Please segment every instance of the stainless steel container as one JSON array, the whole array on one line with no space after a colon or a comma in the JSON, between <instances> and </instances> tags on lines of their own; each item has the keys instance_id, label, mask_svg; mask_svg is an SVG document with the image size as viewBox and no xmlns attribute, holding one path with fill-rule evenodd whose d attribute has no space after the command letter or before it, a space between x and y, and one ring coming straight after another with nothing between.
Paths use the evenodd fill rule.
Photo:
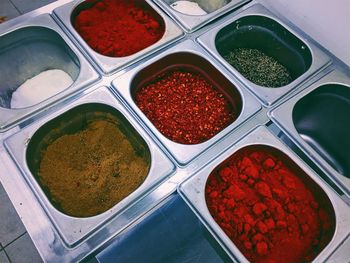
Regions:
<instances>
[{"instance_id":1,"label":"stainless steel container","mask_svg":"<svg viewBox=\"0 0 350 263\"><path fill-rule=\"evenodd\" d=\"M331 177L336 184L350 196L350 176L348 167L350 162L348 152L350 140L348 134L349 131L348 118L350 111L350 79L349 74L344 73L336 69L301 92L276 108L270 111L271 118L291 140L305 152L309 158L315 162L327 175Z\"/></svg>"},{"instance_id":2,"label":"stainless steel container","mask_svg":"<svg viewBox=\"0 0 350 263\"><path fill-rule=\"evenodd\" d=\"M349 249L350 245L350 241L349 236L339 247L327 260L327 262L337 263L346 262L349 260L350 256L350 251Z\"/></svg>"},{"instance_id":3,"label":"stainless steel container","mask_svg":"<svg viewBox=\"0 0 350 263\"><path fill-rule=\"evenodd\" d=\"M18 170L11 173L11 176L20 180L24 178L28 187L26 191L30 191L35 197L34 204L40 204L42 210L47 214L39 220L45 221L45 224L52 225L55 238L52 242L52 246L59 245L60 249L65 251L67 257L71 256L69 250L80 245L85 245L89 244L89 238L114 218L120 215L126 209L148 193L174 172L174 166L170 161L155 144L106 87L95 88L95 89L66 105L53 114L37 121L33 124L6 139L4 143L8 152L17 166ZM74 123L67 122L72 120L74 115L87 108L92 111L99 108L113 108L126 118L120 122L133 127L135 133L140 135L144 141L145 145L149 149L151 160L150 170L146 179L139 188L107 211L99 215L85 218L78 218L65 215L54 207L45 193L31 172L32 160L33 156L31 151L27 153L31 140L35 137L36 144L39 143L36 133L40 132L40 137L44 135L57 127L58 123L62 121L68 123L68 130ZM46 235L47 229L43 228L39 234ZM35 206L32 211L34 215L38 212ZM62 239L64 243L59 242L57 238Z\"/></svg>"},{"instance_id":4,"label":"stainless steel container","mask_svg":"<svg viewBox=\"0 0 350 263\"><path fill-rule=\"evenodd\" d=\"M1 73L0 78L1 83L0 94L0 131L4 131L21 121L23 121L35 113L40 111L44 108L50 106L58 100L62 99L85 88L94 81L98 80L99 76L92 67L60 28L48 14L43 14L10 27L0 30L0 47L2 51L0 54L0 69ZM69 74L74 81L72 85L61 92L35 105L24 108L10 109L10 103L12 94L23 82L48 69L60 69Z\"/></svg>"},{"instance_id":5,"label":"stainless steel container","mask_svg":"<svg viewBox=\"0 0 350 263\"><path fill-rule=\"evenodd\" d=\"M205 189L208 177L212 170L229 157L239 150L247 146L268 146L277 149L288 156L290 160L303 170L309 179L313 180L324 192L328 197L333 207L335 213L336 227L333 237L329 244L325 247L315 259L314 262L324 262L337 248L345 239L349 235L350 231L348 227L350 220L350 211L346 203L318 177L314 172L283 144L267 130L265 126L260 126L252 132L246 135L242 140L235 142L231 148L200 171L181 184L178 188L179 193L206 226L208 229L229 254L234 261L239 262L249 262L214 220L207 207L205 197Z\"/></svg>"},{"instance_id":6,"label":"stainless steel container","mask_svg":"<svg viewBox=\"0 0 350 263\"><path fill-rule=\"evenodd\" d=\"M215 19L228 12L233 10L246 3L250 0L234 0L228 1L228 3L222 7L216 10L212 11L205 15L190 15L179 12L173 9L170 5L177 0L156 0L156 2L173 18L178 21L187 32L192 32L209 23ZM195 0L191 2L196 2Z\"/></svg>"},{"instance_id":7,"label":"stainless steel container","mask_svg":"<svg viewBox=\"0 0 350 263\"><path fill-rule=\"evenodd\" d=\"M238 77L241 82L256 95L265 106L269 106L293 90L297 89L305 80L312 78L321 72L325 67L329 66L331 62L330 58L315 45L311 39L304 35L301 31L282 22L281 18L277 17L261 5L256 4L234 16L228 16L221 25L205 33L198 38L198 42L202 45L233 74ZM260 50L276 59L291 72L292 78L292 82L284 86L276 88L271 88L259 86L245 78L242 74L227 62L223 56L233 48L252 48Z\"/></svg>"},{"instance_id":8,"label":"stainless steel container","mask_svg":"<svg viewBox=\"0 0 350 263\"><path fill-rule=\"evenodd\" d=\"M233 153L248 145L267 145L278 149L289 156L327 195L333 206L336 218L336 230L332 240L314 261L344 261L348 260L350 208L327 185L290 150L269 132L266 127L271 119L318 165L350 196L349 179L332 167L332 160L339 162L336 156L325 155L320 147L300 134L300 129L296 127L302 118L293 119L294 106L319 86L329 85L333 87L341 85L343 90L350 87L349 72L343 73L337 70L324 77L338 62L306 35L283 18L272 13L255 1L240 10L228 13L248 1L244 0L230 1L226 6L205 16L188 16L175 11L169 5L173 0L145 0L164 20L167 30L160 41L128 57L114 58L103 56L92 50L76 31L71 22L72 14L80 9L84 1L60 0L46 7L0 25L0 47L4 49L0 54L0 79L7 85L15 83L12 78L17 59L17 50L27 55L18 58L28 60L30 51L24 47L32 42L34 51L43 53L27 66L36 71L45 69L47 59L52 56L51 62L68 71L75 78L75 83L65 91L43 102L28 108L16 110L0 108L0 179L42 258L47 262L76 262L84 260L104 249L153 211L172 194L176 195L176 189L230 256L232 260L245 262L245 258L214 221L207 209L204 194L206 180L211 170ZM59 123L82 109L93 110L95 106L104 109L113 109L125 117L124 122L130 124L150 151L151 165L149 175L142 185L127 197L107 211L96 216L85 218L71 217L58 210L50 201L31 171L32 151L27 149ZM164 66L187 64L207 73L212 81L225 83L229 90L219 87L231 100L241 104L241 112L236 120L209 140L196 145L186 145L173 142L161 134L135 103L134 98L140 80L148 79L160 72ZM294 65L303 68L293 82L284 87L272 89L258 86L247 80L224 60L219 52L224 42L219 37L230 37L230 30L245 26L255 28L266 21L271 22L271 27L267 27L266 42L275 40ZM333 131L336 136L330 135L326 141L333 143L337 138L348 143L347 136L338 131ZM331 129L335 124L347 129L346 123L342 117L340 122L332 121L332 125L325 124ZM313 112L316 120L328 119L332 116ZM185 30L185 34L167 15L180 23ZM345 143L335 143L337 149L346 150ZM338 110L334 115L344 116L345 111ZM3 106L9 99L0 99ZM6 55L7 50L13 50L11 55ZM96 73L90 61L101 74ZM32 76L20 74L23 79ZM337 93L334 97L340 97L343 93ZM300 112L304 113L304 107L300 106ZM273 38L274 33L282 39ZM0 94L7 91L2 87ZM224 18L218 19L225 14L229 14Z\"/></svg>"},{"instance_id":9,"label":"stainless steel container","mask_svg":"<svg viewBox=\"0 0 350 263\"><path fill-rule=\"evenodd\" d=\"M155 56L138 68L135 68L120 76L112 82L112 85L123 98L128 105L150 129L151 131L159 140L177 161L182 166L187 164L197 156L219 140L238 127L262 108L259 104L248 92L246 92L234 78L228 76L218 63L214 61L207 61L207 56L199 46L189 39L167 50L159 55ZM231 85L225 92L234 96L233 92L239 96L242 104L241 111L238 118L234 122L210 139L203 143L192 145L186 145L174 142L164 136L157 129L139 108L136 104L133 97L135 92L135 82L140 76L144 79L156 75L160 70L173 65L178 65L179 67L186 65L195 65L200 68L205 72L210 72L215 78Z\"/></svg>"},{"instance_id":10,"label":"stainless steel container","mask_svg":"<svg viewBox=\"0 0 350 263\"><path fill-rule=\"evenodd\" d=\"M111 74L122 69L128 65L141 59L155 51L159 50L170 44L178 39L182 37L182 30L171 20L151 1L146 1L150 7L156 11L164 21L165 27L165 33L159 41L152 45L132 55L124 57L108 57L98 53L91 48L74 28L72 24L72 17L73 13L80 9L84 1L73 1L55 9L54 13L62 24L66 27L67 33L75 38L75 42L79 43L94 63L98 65L99 69L105 74ZM142 36L140 36L140 41L142 41Z\"/></svg>"}]
</instances>

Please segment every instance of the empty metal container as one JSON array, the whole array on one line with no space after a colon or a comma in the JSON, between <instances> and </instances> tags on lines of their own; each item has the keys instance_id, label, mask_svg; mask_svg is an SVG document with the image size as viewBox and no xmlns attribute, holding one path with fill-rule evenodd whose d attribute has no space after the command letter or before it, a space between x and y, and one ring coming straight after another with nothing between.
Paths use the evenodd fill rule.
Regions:
<instances>
[{"instance_id":1,"label":"empty metal container","mask_svg":"<svg viewBox=\"0 0 350 263\"><path fill-rule=\"evenodd\" d=\"M337 70L335 70L327 75L298 94L271 111L270 114L272 119L292 140L297 145L328 175L349 195L350 193L350 161L348 151L350 146L348 118L350 111L350 80L347 75Z\"/></svg>"}]
</instances>

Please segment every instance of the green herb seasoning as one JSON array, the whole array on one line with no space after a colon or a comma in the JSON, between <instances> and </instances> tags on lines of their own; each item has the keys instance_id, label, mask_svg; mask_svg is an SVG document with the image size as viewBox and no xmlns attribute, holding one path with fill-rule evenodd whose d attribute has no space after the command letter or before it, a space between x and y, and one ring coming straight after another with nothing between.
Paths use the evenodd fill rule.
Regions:
<instances>
[{"instance_id":1,"label":"green herb seasoning","mask_svg":"<svg viewBox=\"0 0 350 263\"><path fill-rule=\"evenodd\" d=\"M288 84L293 80L287 68L282 65L275 59L267 55L261 51L256 49L242 48L237 48L232 51L225 56L224 57L228 63L229 63L234 67L246 78L252 82L258 85L268 87L279 87L284 86Z\"/></svg>"}]
</instances>

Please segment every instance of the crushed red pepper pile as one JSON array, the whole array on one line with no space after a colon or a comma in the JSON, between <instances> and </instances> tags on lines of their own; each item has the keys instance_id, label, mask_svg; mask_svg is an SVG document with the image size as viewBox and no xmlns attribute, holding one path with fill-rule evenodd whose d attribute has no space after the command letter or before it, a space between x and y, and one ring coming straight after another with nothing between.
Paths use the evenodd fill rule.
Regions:
<instances>
[{"instance_id":1,"label":"crushed red pepper pile","mask_svg":"<svg viewBox=\"0 0 350 263\"><path fill-rule=\"evenodd\" d=\"M321 199L317 199L300 178L295 174L280 160L266 151L245 148L233 155L212 172L208 179L205 192L207 205L213 218L250 262L311 262L329 242L334 232L334 219L330 208L330 204Z\"/></svg>"},{"instance_id":2,"label":"crushed red pepper pile","mask_svg":"<svg viewBox=\"0 0 350 263\"><path fill-rule=\"evenodd\" d=\"M141 87L138 91L135 97L136 104L142 111L152 122L159 131L168 138L173 141L184 144L196 144L201 143L211 138L235 120L238 114L227 98L202 76L201 74L184 70L176 69L160 75L152 82Z\"/></svg>"},{"instance_id":3,"label":"crushed red pepper pile","mask_svg":"<svg viewBox=\"0 0 350 263\"><path fill-rule=\"evenodd\" d=\"M161 17L151 9L145 1L135 0L103 0L99 1L93 0L88 0L83 4L93 4L91 7L80 11L74 19L73 24L75 28L92 49L103 55L113 57L122 57L131 55L157 42L163 35L165 31L164 23Z\"/></svg>"}]
</instances>

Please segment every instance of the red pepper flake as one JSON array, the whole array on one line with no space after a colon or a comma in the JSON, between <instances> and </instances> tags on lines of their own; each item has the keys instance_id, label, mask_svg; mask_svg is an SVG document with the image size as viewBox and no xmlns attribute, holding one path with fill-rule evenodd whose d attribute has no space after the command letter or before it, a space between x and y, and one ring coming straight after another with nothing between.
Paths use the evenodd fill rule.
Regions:
<instances>
[{"instance_id":1,"label":"red pepper flake","mask_svg":"<svg viewBox=\"0 0 350 263\"><path fill-rule=\"evenodd\" d=\"M259 255L266 255L268 251L268 247L266 243L267 242L259 242L256 246L256 250Z\"/></svg>"},{"instance_id":2,"label":"red pepper flake","mask_svg":"<svg viewBox=\"0 0 350 263\"><path fill-rule=\"evenodd\" d=\"M94 3L91 7L80 11L74 19L73 24L76 30L93 50L103 55L113 57L122 57L131 55L157 42L163 35L165 31L164 21L155 11L151 9L145 1L131 0L104 0L96 1L88 0L84 2L88 4Z\"/></svg>"},{"instance_id":3,"label":"red pepper flake","mask_svg":"<svg viewBox=\"0 0 350 263\"><path fill-rule=\"evenodd\" d=\"M257 230L263 234L267 233L268 232L268 228L267 227L263 222L259 221L257 224Z\"/></svg>"},{"instance_id":4,"label":"red pepper flake","mask_svg":"<svg viewBox=\"0 0 350 263\"><path fill-rule=\"evenodd\" d=\"M253 211L255 215L261 215L267 208L267 206L262 203L256 203L253 207Z\"/></svg>"},{"instance_id":5,"label":"red pepper flake","mask_svg":"<svg viewBox=\"0 0 350 263\"><path fill-rule=\"evenodd\" d=\"M275 162L270 158L269 158L265 160L263 164L263 165L265 169L270 169L268 168L272 169L275 165Z\"/></svg>"},{"instance_id":6,"label":"red pepper flake","mask_svg":"<svg viewBox=\"0 0 350 263\"><path fill-rule=\"evenodd\" d=\"M252 245L250 241L249 243L248 241L244 243L244 245L247 250L251 250L252 249Z\"/></svg>"},{"instance_id":7,"label":"red pepper flake","mask_svg":"<svg viewBox=\"0 0 350 263\"><path fill-rule=\"evenodd\" d=\"M275 223L273 219L271 218L269 218L264 221L265 225L269 228L267 229L271 229L275 228Z\"/></svg>"},{"instance_id":8,"label":"red pepper flake","mask_svg":"<svg viewBox=\"0 0 350 263\"><path fill-rule=\"evenodd\" d=\"M208 140L226 127L236 119L237 115L228 99L201 75L197 73L181 69L177 69L165 73L159 76L152 82L141 87L138 91L135 97L136 104L162 134L174 142L185 144L197 144Z\"/></svg>"},{"instance_id":9,"label":"red pepper flake","mask_svg":"<svg viewBox=\"0 0 350 263\"><path fill-rule=\"evenodd\" d=\"M272 198L272 194L270 190L270 187L264 182L260 182L256 184L255 187L258 193L263 196L268 198Z\"/></svg>"},{"instance_id":10,"label":"red pepper flake","mask_svg":"<svg viewBox=\"0 0 350 263\"><path fill-rule=\"evenodd\" d=\"M284 154L280 153L275 155L266 150L256 150L252 147L247 147L237 152L222 163L211 173L208 179L205 191L207 205L211 214L215 220L250 262L308 262L313 260L330 241L333 235L335 226L334 217L330 203L324 193L314 192L308 189L316 189L311 184L306 185L280 158ZM215 212L218 207L223 211L219 218ZM214 192L216 198L211 197ZM249 180L255 181L252 184Z\"/></svg>"}]
</instances>

